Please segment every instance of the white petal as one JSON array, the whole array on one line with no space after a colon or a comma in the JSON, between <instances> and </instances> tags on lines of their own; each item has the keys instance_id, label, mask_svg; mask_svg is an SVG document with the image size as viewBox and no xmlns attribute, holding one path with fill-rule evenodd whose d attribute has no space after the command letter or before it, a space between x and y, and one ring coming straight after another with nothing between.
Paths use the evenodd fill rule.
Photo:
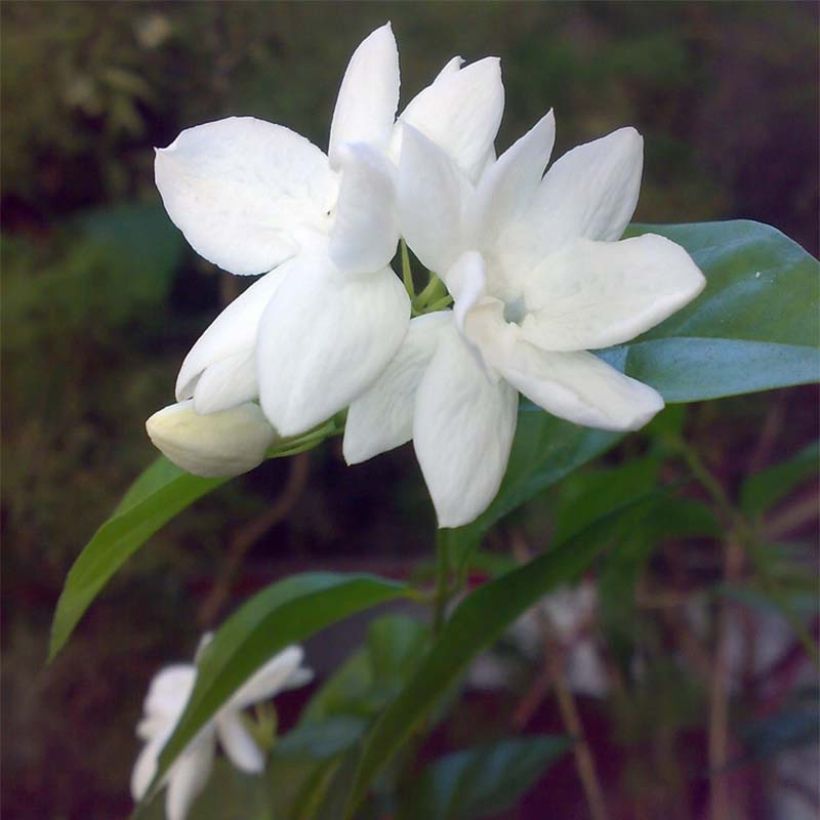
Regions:
<instances>
[{"instance_id":1,"label":"white petal","mask_svg":"<svg viewBox=\"0 0 820 820\"><path fill-rule=\"evenodd\" d=\"M411 125L447 152L469 178L475 181L482 169L499 127L504 105L504 91L501 79L500 61L494 57L489 57L455 71L454 60L450 61L434 82L415 97L400 116L399 121Z\"/></svg>"},{"instance_id":2,"label":"white petal","mask_svg":"<svg viewBox=\"0 0 820 820\"><path fill-rule=\"evenodd\" d=\"M308 682L312 677L312 673L301 665L304 659L304 652L301 646L290 646L278 653L251 676L230 698L229 705L231 709L241 709L272 698L279 692Z\"/></svg>"},{"instance_id":3,"label":"white petal","mask_svg":"<svg viewBox=\"0 0 820 820\"><path fill-rule=\"evenodd\" d=\"M249 117L233 117L184 130L171 145L156 152L155 179L168 214L197 252L220 267L235 274L258 274L268 271L299 250L297 235L302 228L327 229L327 212L335 197L336 181L324 154L307 140L289 129Z\"/></svg>"},{"instance_id":4,"label":"white petal","mask_svg":"<svg viewBox=\"0 0 820 820\"><path fill-rule=\"evenodd\" d=\"M197 381L194 393L194 408L197 413L203 415L227 410L256 399L258 395L255 355L254 351L250 350L230 356L209 366L201 375Z\"/></svg>"},{"instance_id":5,"label":"white petal","mask_svg":"<svg viewBox=\"0 0 820 820\"><path fill-rule=\"evenodd\" d=\"M251 354L255 345L259 321L268 302L283 281L289 266L286 264L256 281L226 307L198 339L184 360L176 382L176 398L181 401L192 397L199 378L205 369L230 357Z\"/></svg>"},{"instance_id":6,"label":"white petal","mask_svg":"<svg viewBox=\"0 0 820 820\"><path fill-rule=\"evenodd\" d=\"M396 205L395 168L385 155L363 143L344 145L338 152L343 173L329 249L331 258L340 269L355 273L365 273L379 270L387 266L395 254L399 235L398 215Z\"/></svg>"},{"instance_id":7,"label":"white petal","mask_svg":"<svg viewBox=\"0 0 820 820\"><path fill-rule=\"evenodd\" d=\"M461 255L452 267L446 273L445 282L454 299L453 315L458 328L463 330L467 315L484 299L486 292L486 268L484 260L480 253L473 251L468 251Z\"/></svg>"},{"instance_id":8,"label":"white petal","mask_svg":"<svg viewBox=\"0 0 820 820\"><path fill-rule=\"evenodd\" d=\"M503 228L527 210L544 173L554 143L555 133L554 115L551 110L526 134L517 141L492 164L482 174L471 210L470 221L474 247L490 248Z\"/></svg>"},{"instance_id":9,"label":"white petal","mask_svg":"<svg viewBox=\"0 0 820 820\"><path fill-rule=\"evenodd\" d=\"M565 351L602 348L627 341L659 323L698 295L705 285L704 277L685 250L667 239L656 235L645 235L617 242L597 242L581 239L549 257L528 276L524 293L528 314L522 323L523 337L546 350Z\"/></svg>"},{"instance_id":10,"label":"white petal","mask_svg":"<svg viewBox=\"0 0 820 820\"><path fill-rule=\"evenodd\" d=\"M267 417L282 436L295 435L308 430L345 407L371 384L397 351L406 332L410 313L409 299L400 281L388 267L371 275L355 277L343 274L324 256L301 257L299 275L290 275L267 307L260 326L257 359L261 403Z\"/></svg>"},{"instance_id":11,"label":"white petal","mask_svg":"<svg viewBox=\"0 0 820 820\"><path fill-rule=\"evenodd\" d=\"M495 496L506 468L516 424L517 393L501 380L494 382L486 375L461 337L455 333L444 335L418 389L413 431L414 447L436 510L440 527L455 527L469 523L483 512Z\"/></svg>"},{"instance_id":12,"label":"white petal","mask_svg":"<svg viewBox=\"0 0 820 820\"><path fill-rule=\"evenodd\" d=\"M183 711L194 685L196 674L196 668L190 664L176 664L162 669L152 679L144 704L144 712L150 716L157 715L171 722L175 721Z\"/></svg>"},{"instance_id":13,"label":"white petal","mask_svg":"<svg viewBox=\"0 0 820 820\"><path fill-rule=\"evenodd\" d=\"M422 263L430 270L443 275L465 248L462 236L462 204L468 197L469 184L446 154L427 138L412 128L405 126L398 178L398 211L402 234L410 247Z\"/></svg>"},{"instance_id":14,"label":"white petal","mask_svg":"<svg viewBox=\"0 0 820 820\"><path fill-rule=\"evenodd\" d=\"M435 350L442 329L452 325L452 311L440 311L417 317L410 321L408 332L398 352L372 386L351 404L347 417L343 445L344 458L349 465L359 463L403 444L412 439L413 415L417 388Z\"/></svg>"},{"instance_id":15,"label":"white petal","mask_svg":"<svg viewBox=\"0 0 820 820\"><path fill-rule=\"evenodd\" d=\"M509 265L528 270L548 254L579 237L602 241L611 241L619 239L634 213L638 198L643 164L643 139L634 128L623 128L595 141L582 145L566 153L549 168L536 194L531 208L522 219L511 225L499 242L499 252L503 254Z\"/></svg>"},{"instance_id":16,"label":"white petal","mask_svg":"<svg viewBox=\"0 0 820 820\"><path fill-rule=\"evenodd\" d=\"M256 403L248 403L223 411L201 416L194 411L193 401L189 400L161 409L147 420L146 429L154 445L176 465L195 475L206 477L239 475L254 468L264 460L266 451L276 438L275 432Z\"/></svg>"},{"instance_id":17,"label":"white petal","mask_svg":"<svg viewBox=\"0 0 820 820\"><path fill-rule=\"evenodd\" d=\"M132 797L135 802L139 802L146 794L149 786L157 772L158 760L161 751L169 735L165 735L151 740L143 747L138 756L131 775L130 788Z\"/></svg>"},{"instance_id":18,"label":"white petal","mask_svg":"<svg viewBox=\"0 0 820 820\"><path fill-rule=\"evenodd\" d=\"M442 79L451 74L457 73L464 64L465 60L459 56L455 56L448 61L442 68L436 77L434 82Z\"/></svg>"},{"instance_id":19,"label":"white petal","mask_svg":"<svg viewBox=\"0 0 820 820\"><path fill-rule=\"evenodd\" d=\"M227 756L238 769L244 772L252 774L258 773L264 770L264 758L260 749L243 724L240 715L234 711L224 711L216 718L216 729L219 740Z\"/></svg>"},{"instance_id":20,"label":"white petal","mask_svg":"<svg viewBox=\"0 0 820 820\"><path fill-rule=\"evenodd\" d=\"M635 430L645 425L664 405L663 400L654 389L622 374L589 352L547 353L522 340L496 364L506 380L527 397L550 413L580 425L610 430Z\"/></svg>"},{"instance_id":21,"label":"white petal","mask_svg":"<svg viewBox=\"0 0 820 820\"><path fill-rule=\"evenodd\" d=\"M167 820L185 820L193 802L205 787L212 768L215 748L213 736L209 736L189 746L173 765L168 777L168 791L166 797L166 812Z\"/></svg>"},{"instance_id":22,"label":"white petal","mask_svg":"<svg viewBox=\"0 0 820 820\"><path fill-rule=\"evenodd\" d=\"M390 22L370 34L358 47L351 58L342 81L333 116L329 140L329 158L334 169L339 167L341 145L350 142L368 142L377 147L385 148L392 130L398 103L400 81L398 52Z\"/></svg>"}]
</instances>

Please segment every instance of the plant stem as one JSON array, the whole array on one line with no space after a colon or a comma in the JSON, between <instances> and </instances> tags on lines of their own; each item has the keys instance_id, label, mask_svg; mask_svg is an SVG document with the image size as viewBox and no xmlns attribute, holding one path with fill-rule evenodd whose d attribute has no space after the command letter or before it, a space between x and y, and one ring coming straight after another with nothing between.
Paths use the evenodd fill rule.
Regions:
<instances>
[{"instance_id":1,"label":"plant stem","mask_svg":"<svg viewBox=\"0 0 820 820\"><path fill-rule=\"evenodd\" d=\"M454 300L449 294L433 302L426 307L426 312L434 312L450 306Z\"/></svg>"},{"instance_id":2,"label":"plant stem","mask_svg":"<svg viewBox=\"0 0 820 820\"><path fill-rule=\"evenodd\" d=\"M417 295L413 302L414 312L419 313L425 312L430 304L440 299L446 294L443 282L434 273L430 273L430 280L420 294Z\"/></svg>"},{"instance_id":3,"label":"plant stem","mask_svg":"<svg viewBox=\"0 0 820 820\"><path fill-rule=\"evenodd\" d=\"M543 636L545 680L535 682L536 691L541 690L540 696L546 695L547 689L544 685L548 681L553 687L564 727L568 735L574 740L573 753L576 769L592 820L608 820L609 817L602 789L574 696L566 678L564 649L553 635L553 624L544 608L537 605L535 610ZM521 564L528 563L531 555L528 544L520 533L516 533L512 545L515 556Z\"/></svg>"},{"instance_id":4,"label":"plant stem","mask_svg":"<svg viewBox=\"0 0 820 820\"><path fill-rule=\"evenodd\" d=\"M561 651L548 636L545 644L546 660L563 723L567 732L574 740L573 751L577 772L582 785L588 807L593 820L607 820L608 814L602 790L595 766L581 721L574 696L566 681L563 666L563 657Z\"/></svg>"},{"instance_id":5,"label":"plant stem","mask_svg":"<svg viewBox=\"0 0 820 820\"><path fill-rule=\"evenodd\" d=\"M415 299L415 287L413 279L408 249L405 241L401 238L400 243L400 250L403 282L409 297L411 301Z\"/></svg>"},{"instance_id":6,"label":"plant stem","mask_svg":"<svg viewBox=\"0 0 820 820\"><path fill-rule=\"evenodd\" d=\"M710 714L708 740L709 768L711 781L710 802L710 820L726 820L730 815L730 799L726 768L729 758L729 654L730 602L725 600L720 603L717 617L716 642L710 693ZM744 557L743 550L736 540L730 537L724 547L724 577L728 583L733 583L741 571Z\"/></svg>"},{"instance_id":7,"label":"plant stem","mask_svg":"<svg viewBox=\"0 0 820 820\"><path fill-rule=\"evenodd\" d=\"M443 531L439 531L436 540L436 582L435 595L433 603L433 633L437 635L444 623L450 591L449 581L450 571L449 538Z\"/></svg>"}]
</instances>

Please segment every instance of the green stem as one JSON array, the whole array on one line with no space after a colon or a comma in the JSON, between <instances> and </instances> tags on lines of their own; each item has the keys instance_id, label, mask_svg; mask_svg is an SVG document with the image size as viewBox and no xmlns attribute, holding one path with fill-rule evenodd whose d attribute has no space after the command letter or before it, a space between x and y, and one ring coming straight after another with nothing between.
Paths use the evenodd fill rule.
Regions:
<instances>
[{"instance_id":1,"label":"green stem","mask_svg":"<svg viewBox=\"0 0 820 820\"><path fill-rule=\"evenodd\" d=\"M436 540L436 582L435 595L433 603L433 628L434 634L438 634L444 622L450 593L449 577L450 572L449 540L445 532L439 531Z\"/></svg>"},{"instance_id":2,"label":"green stem","mask_svg":"<svg viewBox=\"0 0 820 820\"><path fill-rule=\"evenodd\" d=\"M454 302L453 297L448 294L433 302L427 306L425 312L430 313L449 307Z\"/></svg>"},{"instance_id":3,"label":"green stem","mask_svg":"<svg viewBox=\"0 0 820 820\"><path fill-rule=\"evenodd\" d=\"M440 278L431 272L429 282L417 297L413 300L413 305L415 312L420 313L425 312L430 304L440 299L447 294L443 283Z\"/></svg>"},{"instance_id":4,"label":"green stem","mask_svg":"<svg viewBox=\"0 0 820 820\"><path fill-rule=\"evenodd\" d=\"M405 241L401 238L400 243L400 248L402 271L402 276L405 288L411 301L415 299L415 287L413 279L408 248Z\"/></svg>"},{"instance_id":5,"label":"green stem","mask_svg":"<svg viewBox=\"0 0 820 820\"><path fill-rule=\"evenodd\" d=\"M297 436L283 438L270 447L266 453L267 458L279 457L296 454L310 449L328 438L341 433L344 429L344 423L339 423L335 417L321 425Z\"/></svg>"}]
</instances>

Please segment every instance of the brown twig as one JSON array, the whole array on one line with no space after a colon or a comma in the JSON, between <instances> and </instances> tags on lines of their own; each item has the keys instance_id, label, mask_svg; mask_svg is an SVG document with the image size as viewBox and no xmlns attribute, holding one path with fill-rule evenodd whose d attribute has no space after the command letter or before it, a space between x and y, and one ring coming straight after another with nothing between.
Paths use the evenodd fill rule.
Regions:
<instances>
[{"instance_id":1,"label":"brown twig","mask_svg":"<svg viewBox=\"0 0 820 820\"><path fill-rule=\"evenodd\" d=\"M199 622L204 629L214 623L229 597L234 580L243 559L253 544L275 525L284 520L300 497L307 483L309 471L309 453L301 453L290 458L290 472L285 487L273 505L248 522L234 534L230 541L224 563L199 611Z\"/></svg>"},{"instance_id":2,"label":"brown twig","mask_svg":"<svg viewBox=\"0 0 820 820\"><path fill-rule=\"evenodd\" d=\"M711 780L710 801L710 820L729 820L731 805L726 768L729 761L729 642L731 603L728 599L719 603L716 626L716 644L711 683L708 740L709 767ZM724 548L724 577L728 583L734 583L741 573L745 553L736 538L730 537Z\"/></svg>"},{"instance_id":3,"label":"brown twig","mask_svg":"<svg viewBox=\"0 0 820 820\"><path fill-rule=\"evenodd\" d=\"M535 607L544 637L544 662L543 673L536 679L516 713L519 720L523 713L523 704L526 703L530 715L552 686L555 692L561 718L566 732L574 740L573 751L576 768L592 820L608 820L608 813L602 789L574 696L568 684L564 668L565 654L560 642L553 637L552 625L546 612L540 607ZM520 563L524 563L530 559L530 551L521 533L514 533L512 541L513 551Z\"/></svg>"}]
</instances>

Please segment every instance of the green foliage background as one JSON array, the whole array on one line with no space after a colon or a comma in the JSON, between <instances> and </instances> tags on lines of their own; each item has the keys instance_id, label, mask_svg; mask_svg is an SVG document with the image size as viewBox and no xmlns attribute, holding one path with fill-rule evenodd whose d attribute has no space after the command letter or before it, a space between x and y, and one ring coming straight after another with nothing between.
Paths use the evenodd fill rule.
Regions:
<instances>
[{"instance_id":1,"label":"green foliage background","mask_svg":"<svg viewBox=\"0 0 820 820\"><path fill-rule=\"evenodd\" d=\"M199 608L224 563L225 545L242 525L264 511L288 479L289 464L275 461L223 489L160 533L97 604L56 667L43 671L48 621L71 560L153 453L141 427L148 414L171 401L175 372L188 347L238 284L191 254L163 213L152 180L152 146L168 144L183 127L233 114L250 114L287 125L324 147L335 93L349 54L366 33L390 18L400 44L404 101L427 83L449 56L501 56L507 94L501 148L554 105L559 126L556 153L629 123L647 138L645 181L636 219L655 222L745 217L769 222L817 254L817 10L813 4L789 3L177 3L6 3L1 6L3 362L3 786L5 809L16 818L123 816L130 805L124 788L137 746L131 736L148 678L160 664L189 654L207 620ZM311 455L311 479L288 518L258 542L235 589L236 599L294 568L368 569L401 574L416 557L429 554L433 518L407 449L355 470L346 470L332 445ZM811 437L816 415L815 392L805 389L695 408L688 428L709 450L713 468L731 484L773 405L783 417L777 455L794 452ZM546 517L548 501L525 513L530 526Z\"/></svg>"}]
</instances>

